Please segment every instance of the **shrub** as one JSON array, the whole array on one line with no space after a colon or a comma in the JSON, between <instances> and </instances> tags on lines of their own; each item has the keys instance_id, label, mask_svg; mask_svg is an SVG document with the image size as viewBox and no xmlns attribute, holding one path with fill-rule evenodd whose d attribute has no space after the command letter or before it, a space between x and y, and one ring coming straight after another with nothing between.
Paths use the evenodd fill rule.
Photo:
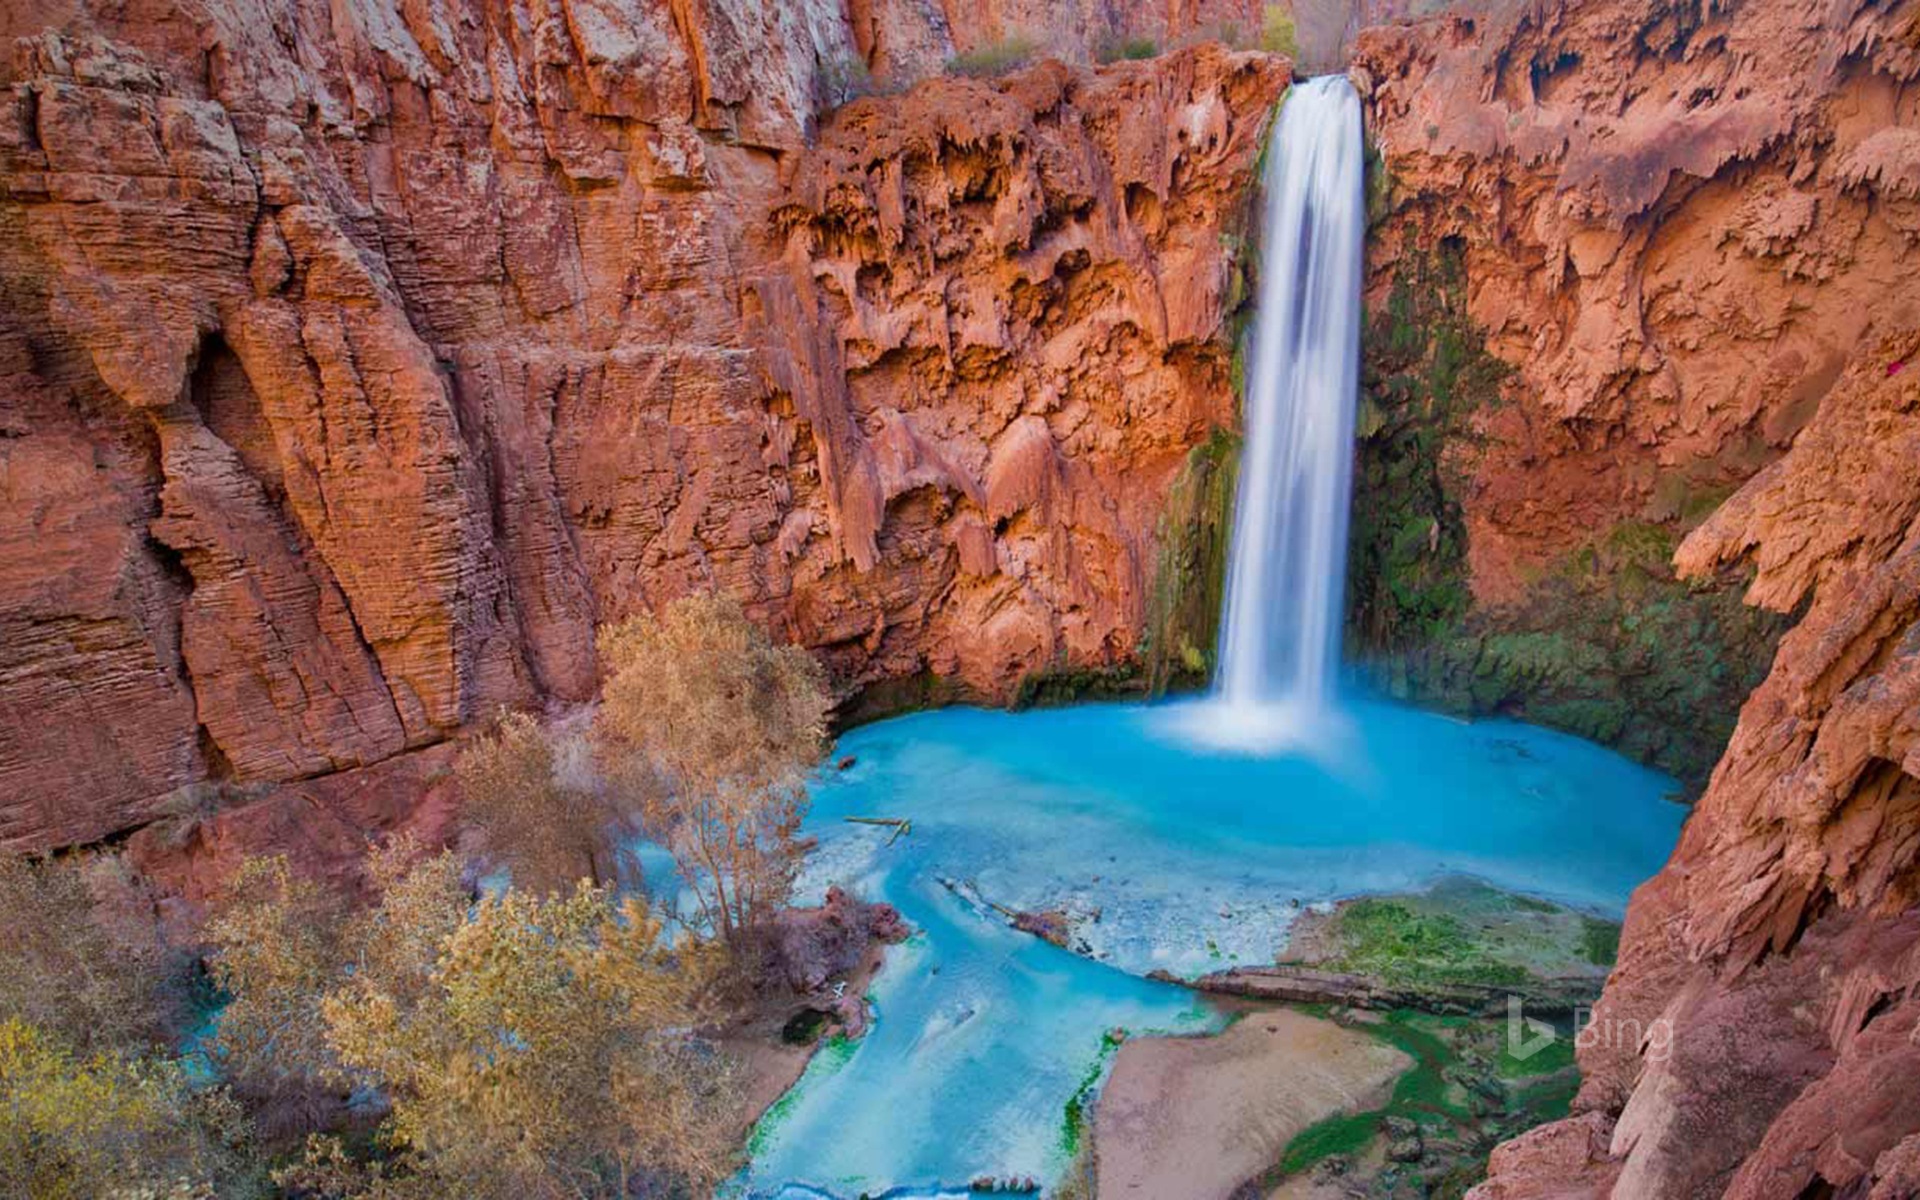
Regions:
<instances>
[{"instance_id":1,"label":"shrub","mask_svg":"<svg viewBox=\"0 0 1920 1200\"><path fill-rule=\"evenodd\" d=\"M599 885L611 879L618 815L588 782L563 780L553 739L536 718L526 713L503 713L492 730L469 745L458 759L456 773L462 788L464 817L484 833L489 850L509 868L516 886L546 895L570 890L582 878Z\"/></svg>"},{"instance_id":2,"label":"shrub","mask_svg":"<svg viewBox=\"0 0 1920 1200\"><path fill-rule=\"evenodd\" d=\"M1157 43L1151 38L1139 36L1128 36L1116 32L1105 35L1096 41L1093 54L1097 62L1104 64L1122 60L1144 60L1156 57L1160 51Z\"/></svg>"},{"instance_id":3,"label":"shrub","mask_svg":"<svg viewBox=\"0 0 1920 1200\"><path fill-rule=\"evenodd\" d=\"M1261 49L1270 53L1281 54L1291 58L1298 58L1299 50L1294 20L1287 5L1270 3L1264 7L1260 45Z\"/></svg>"},{"instance_id":4,"label":"shrub","mask_svg":"<svg viewBox=\"0 0 1920 1200\"><path fill-rule=\"evenodd\" d=\"M695 595L610 629L601 638L601 656L609 672L594 729L603 765L626 807L639 813L649 834L672 851L681 876L695 895L704 926L731 943L786 899L797 860L795 837L805 806L804 778L823 751L830 700L821 668L804 648L773 645L731 597Z\"/></svg>"},{"instance_id":5,"label":"shrub","mask_svg":"<svg viewBox=\"0 0 1920 1200\"><path fill-rule=\"evenodd\" d=\"M56 1034L12 1017L0 1023L0 1194L46 1200L94 1200L101 1197L173 1196L186 1200L234 1194L247 1167L245 1123L237 1105L219 1088L195 1089L178 1063L103 1051L83 1055Z\"/></svg>"},{"instance_id":6,"label":"shrub","mask_svg":"<svg viewBox=\"0 0 1920 1200\"><path fill-rule=\"evenodd\" d=\"M345 1087L320 1014L319 999L337 979L349 954L344 939L345 906L340 899L310 880L297 877L283 857L251 859L241 865L214 906L204 930L211 976L227 998L208 1046L213 1059L255 1115L265 1137L275 1141L328 1126L343 1114Z\"/></svg>"},{"instance_id":7,"label":"shrub","mask_svg":"<svg viewBox=\"0 0 1920 1200\"><path fill-rule=\"evenodd\" d=\"M117 856L91 855L52 861L0 856L0 922L11 944L0 958L0 1019L15 1018L87 1052L108 1049L132 1051L151 1049L168 1041L185 1014L185 959L163 945L150 899Z\"/></svg>"},{"instance_id":8,"label":"shrub","mask_svg":"<svg viewBox=\"0 0 1920 1200\"><path fill-rule=\"evenodd\" d=\"M867 62L856 54L842 54L822 62L817 78L817 88L821 109L832 109L856 99L876 94L878 87Z\"/></svg>"},{"instance_id":9,"label":"shrub","mask_svg":"<svg viewBox=\"0 0 1920 1200\"><path fill-rule=\"evenodd\" d=\"M948 60L946 70L948 74L979 78L998 76L1027 65L1038 56L1039 46L1033 39L1022 33L1013 33L993 42L982 45Z\"/></svg>"},{"instance_id":10,"label":"shrub","mask_svg":"<svg viewBox=\"0 0 1920 1200\"><path fill-rule=\"evenodd\" d=\"M292 1094L314 1086L368 1088L392 1105L377 1154L356 1157L335 1137L309 1138L305 1157L275 1175L281 1188L331 1200L432 1200L455 1195L480 1200L625 1200L639 1184L707 1190L733 1170L738 1114L731 1066L687 1032L706 1022L723 956L707 943L664 944L661 920L636 901L616 905L608 892L581 883L568 894L545 897L514 889L474 904L458 859L447 853L421 859L412 842L399 841L371 855L367 871L380 896L375 906L347 917L278 859L249 861L213 924L215 974L233 997L219 1024L223 1060Z\"/></svg>"},{"instance_id":11,"label":"shrub","mask_svg":"<svg viewBox=\"0 0 1920 1200\"><path fill-rule=\"evenodd\" d=\"M625 1198L644 1179L708 1191L734 1170L738 1113L731 1071L720 1057L677 1032L700 1022L718 959L698 946L671 953L662 947L660 921L633 901L616 908L605 892L582 885L571 896L542 899L515 891L483 899L472 915L457 919L429 970L422 955L401 971L358 971L323 1002L329 1037L344 1064L382 1086L394 1105L389 1135L407 1172L431 1194L521 1200L533 1197ZM440 929L447 913L432 903L404 903L384 933L411 933L405 912L426 915L429 933ZM443 890L430 878L416 901Z\"/></svg>"}]
</instances>

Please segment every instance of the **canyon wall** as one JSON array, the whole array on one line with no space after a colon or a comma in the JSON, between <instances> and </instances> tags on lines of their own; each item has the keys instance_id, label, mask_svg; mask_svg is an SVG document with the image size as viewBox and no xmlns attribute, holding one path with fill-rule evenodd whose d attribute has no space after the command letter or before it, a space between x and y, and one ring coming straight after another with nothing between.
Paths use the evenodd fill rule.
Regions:
<instances>
[{"instance_id":1,"label":"canyon wall","mask_svg":"<svg viewBox=\"0 0 1920 1200\"><path fill-rule=\"evenodd\" d=\"M1206 46L1098 69L1048 63L994 82L938 77L939 64L970 41L996 37L1007 6L604 0L257 5L237 0L139 0L8 8L0 160L0 848L82 844L167 816L189 825L236 798L277 814L340 807L356 771L401 762L368 783L440 770L418 755L499 706L582 701L596 687L595 628L696 588L732 590L781 635L817 649L844 693L913 676L998 700L1047 670L1123 668L1139 655L1162 500L1196 445L1234 418L1225 320L1238 295L1234 240L1265 123L1288 78L1286 60ZM848 61L908 71L937 77L835 109ZM1205 4L1143 10L1164 32L1211 15Z\"/></svg>"},{"instance_id":2,"label":"canyon wall","mask_svg":"<svg viewBox=\"0 0 1920 1200\"><path fill-rule=\"evenodd\" d=\"M1745 706L1670 865L1633 896L1616 969L1579 1045L1584 1082L1572 1116L1499 1148L1477 1197L1910 1197L1920 1185L1920 571L1920 285L1911 277L1920 217L1920 4L1814 3L1587 3L1539 3L1362 34L1355 60L1382 158L1361 493L1384 498L1361 542L1361 637L1408 692L1556 720L1691 772L1720 749L1712 729L1684 747L1635 731Z\"/></svg>"},{"instance_id":3,"label":"canyon wall","mask_svg":"<svg viewBox=\"0 0 1920 1200\"><path fill-rule=\"evenodd\" d=\"M1633 4L1588 2L1478 5L1485 11L1363 32L1353 62L1378 147L1367 364L1355 519L1353 650L1399 693L1472 712L1508 712L1591 736L1702 785L1789 620L1742 605L1740 571L1681 581L1669 565L1678 542L1741 484L1782 453L1849 362L1879 335L1920 323L1920 298L1906 265L1916 230L1908 6L1772 2Z\"/></svg>"}]
</instances>

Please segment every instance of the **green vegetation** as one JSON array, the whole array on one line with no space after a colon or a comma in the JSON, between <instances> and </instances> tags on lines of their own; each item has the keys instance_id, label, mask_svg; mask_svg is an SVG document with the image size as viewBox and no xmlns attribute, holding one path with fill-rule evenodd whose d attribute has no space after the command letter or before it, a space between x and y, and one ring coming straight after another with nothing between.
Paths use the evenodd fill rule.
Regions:
<instances>
[{"instance_id":1,"label":"green vegetation","mask_svg":"<svg viewBox=\"0 0 1920 1200\"><path fill-rule=\"evenodd\" d=\"M1464 264L1458 251L1444 252L1416 259L1396 276L1383 314L1368 321L1364 334L1364 385L1357 421L1356 492L1349 549L1350 638L1373 653L1423 643L1452 629L1471 604L1465 573L1466 535L1459 499L1471 469L1474 439L1468 423L1475 410L1497 403L1508 368L1490 355L1465 313Z\"/></svg>"},{"instance_id":2,"label":"green vegetation","mask_svg":"<svg viewBox=\"0 0 1920 1200\"><path fill-rule=\"evenodd\" d=\"M1352 1155L1363 1151L1379 1133L1384 1110L1369 1110L1364 1112L1334 1114L1315 1123L1295 1136L1288 1144L1275 1172L1281 1177L1297 1173L1332 1155Z\"/></svg>"},{"instance_id":3,"label":"green vegetation","mask_svg":"<svg viewBox=\"0 0 1920 1200\"><path fill-rule=\"evenodd\" d=\"M1587 960L1597 965L1611 966L1617 958L1622 929L1620 923L1588 917L1583 919L1582 944Z\"/></svg>"},{"instance_id":4,"label":"green vegetation","mask_svg":"<svg viewBox=\"0 0 1920 1200\"><path fill-rule=\"evenodd\" d=\"M1368 974L1397 987L1456 984L1494 985L1523 983L1530 975L1524 967L1495 956L1485 942L1474 937L1460 920L1441 912L1419 912L1403 902L1369 898L1343 905L1337 916L1337 939L1344 950L1336 957L1322 964L1330 968Z\"/></svg>"},{"instance_id":5,"label":"green vegetation","mask_svg":"<svg viewBox=\"0 0 1920 1200\"><path fill-rule=\"evenodd\" d=\"M1445 1074L1459 1062L1452 1042L1440 1033L1460 1026L1460 1021L1397 1010L1377 1021L1353 1023L1351 1027L1404 1052L1414 1063L1397 1081L1385 1107L1327 1117L1297 1134L1261 1182L1268 1188L1334 1154L1358 1154L1379 1134L1389 1117L1427 1125L1467 1124L1475 1116L1465 1104L1452 1099L1453 1089Z\"/></svg>"},{"instance_id":6,"label":"green vegetation","mask_svg":"<svg viewBox=\"0 0 1920 1200\"><path fill-rule=\"evenodd\" d=\"M1093 700L1138 696L1141 691L1139 668L1130 662L1107 667L1065 667L1041 669L1030 673L1021 679L1012 703L1013 708L1049 707Z\"/></svg>"},{"instance_id":7,"label":"green vegetation","mask_svg":"<svg viewBox=\"0 0 1920 1200\"><path fill-rule=\"evenodd\" d=\"M1497 1074L1504 1080L1517 1081L1538 1080L1542 1077L1554 1075L1575 1066L1574 1042L1571 1036L1562 1036L1524 1058L1514 1056L1504 1038L1500 1044L1500 1053L1496 1063Z\"/></svg>"},{"instance_id":8,"label":"green vegetation","mask_svg":"<svg viewBox=\"0 0 1920 1200\"><path fill-rule=\"evenodd\" d=\"M1093 49L1095 60L1102 64L1125 60L1144 60L1156 57L1160 52L1158 44L1150 37L1109 33L1097 39Z\"/></svg>"},{"instance_id":9,"label":"green vegetation","mask_svg":"<svg viewBox=\"0 0 1920 1200\"><path fill-rule=\"evenodd\" d=\"M1149 596L1147 624L1140 655L1146 671L1149 692L1158 695L1172 688L1204 686L1210 676L1224 594L1229 536L1240 446L1239 436L1217 428L1194 449L1169 492L1158 532L1159 555Z\"/></svg>"},{"instance_id":10,"label":"green vegetation","mask_svg":"<svg viewBox=\"0 0 1920 1200\"><path fill-rule=\"evenodd\" d=\"M1579 734L1700 785L1723 747L1743 699L1761 679L1788 619L1744 606L1737 582L1700 587L1677 580L1669 563L1677 535L1723 499L1725 487L1679 474L1660 481L1647 514L1602 531L1531 585L1525 602L1493 611L1476 608L1467 584L1466 533L1461 502L1483 446L1473 416L1499 406L1509 369L1491 355L1466 310L1464 257L1459 245L1445 242L1430 253L1409 255L1396 276L1383 311L1370 319L1363 333L1363 388L1358 419L1349 569L1348 651L1377 684L1396 697L1466 715L1505 714Z\"/></svg>"},{"instance_id":11,"label":"green vegetation","mask_svg":"<svg viewBox=\"0 0 1920 1200\"><path fill-rule=\"evenodd\" d=\"M761 1154L776 1131L798 1105L809 1082L828 1077L843 1069L851 1059L859 1044L856 1040L836 1031L821 1041L801 1080L781 1094L762 1114L748 1135L746 1153L748 1157Z\"/></svg>"},{"instance_id":12,"label":"green vegetation","mask_svg":"<svg viewBox=\"0 0 1920 1200\"><path fill-rule=\"evenodd\" d=\"M915 674L895 679L884 679L865 687L842 706L836 715L836 727L840 732L876 721L907 713L959 704L979 702L980 698L962 683L930 670L923 670Z\"/></svg>"},{"instance_id":13,"label":"green vegetation","mask_svg":"<svg viewBox=\"0 0 1920 1200\"><path fill-rule=\"evenodd\" d=\"M1124 1040L1124 1034L1110 1030L1103 1034L1099 1052L1094 1062L1087 1068L1077 1089L1064 1105L1061 1139L1062 1149L1071 1157L1077 1157L1081 1150L1084 1135L1102 1081L1113 1058Z\"/></svg>"},{"instance_id":14,"label":"green vegetation","mask_svg":"<svg viewBox=\"0 0 1920 1200\"><path fill-rule=\"evenodd\" d=\"M1453 877L1423 892L1346 901L1327 914L1303 914L1292 933L1291 950L1302 965L1368 975L1391 987L1414 992L1460 986L1504 988L1525 992L1528 985L1587 980L1596 989L1617 947L1619 925L1547 902L1503 892L1471 879Z\"/></svg>"},{"instance_id":15,"label":"green vegetation","mask_svg":"<svg viewBox=\"0 0 1920 1200\"><path fill-rule=\"evenodd\" d=\"M1364 172L1367 221L1369 231L1380 224L1390 212L1393 189L1391 172L1382 153L1376 144L1368 142Z\"/></svg>"},{"instance_id":16,"label":"green vegetation","mask_svg":"<svg viewBox=\"0 0 1920 1200\"><path fill-rule=\"evenodd\" d=\"M1288 4L1270 3L1264 6L1260 43L1260 49L1292 58L1298 58L1299 49L1294 21Z\"/></svg>"},{"instance_id":17,"label":"green vegetation","mask_svg":"<svg viewBox=\"0 0 1920 1200\"><path fill-rule=\"evenodd\" d=\"M1422 1195L1458 1197L1484 1177L1487 1152L1499 1141L1533 1125L1565 1115L1579 1080L1572 1063L1572 1039L1564 1036L1522 1061L1506 1053L1504 1022L1477 1018L1445 1017L1399 1010L1368 1020L1321 1012L1407 1054L1413 1065L1398 1078L1386 1102L1378 1108L1329 1116L1297 1134L1259 1181L1266 1190L1334 1155L1359 1156L1378 1138L1421 1136L1427 1151L1418 1168L1386 1167L1376 1185L1392 1195L1395 1181L1414 1184Z\"/></svg>"},{"instance_id":18,"label":"green vegetation","mask_svg":"<svg viewBox=\"0 0 1920 1200\"><path fill-rule=\"evenodd\" d=\"M872 74L867 61L856 53L847 53L830 58L822 63L816 81L816 88L821 110L830 110L860 98L877 94L881 89Z\"/></svg>"},{"instance_id":19,"label":"green vegetation","mask_svg":"<svg viewBox=\"0 0 1920 1200\"><path fill-rule=\"evenodd\" d=\"M979 78L984 78L1002 75L1031 63L1039 54L1040 46L1032 37L1020 32L1012 32L1001 38L949 59L945 68L948 74Z\"/></svg>"}]
</instances>

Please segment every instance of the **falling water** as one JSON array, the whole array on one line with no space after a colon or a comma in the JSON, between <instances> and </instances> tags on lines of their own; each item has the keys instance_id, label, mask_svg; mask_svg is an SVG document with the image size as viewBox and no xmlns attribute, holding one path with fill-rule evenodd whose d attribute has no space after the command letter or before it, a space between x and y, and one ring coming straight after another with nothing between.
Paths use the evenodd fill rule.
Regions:
<instances>
[{"instance_id":1,"label":"falling water","mask_svg":"<svg viewBox=\"0 0 1920 1200\"><path fill-rule=\"evenodd\" d=\"M1216 696L1231 723L1270 726L1276 718L1310 722L1331 708L1341 625L1357 372L1364 205L1360 100L1347 78L1335 75L1308 80L1289 92L1268 156L1262 266L1245 408L1246 433L1235 510Z\"/></svg>"}]
</instances>

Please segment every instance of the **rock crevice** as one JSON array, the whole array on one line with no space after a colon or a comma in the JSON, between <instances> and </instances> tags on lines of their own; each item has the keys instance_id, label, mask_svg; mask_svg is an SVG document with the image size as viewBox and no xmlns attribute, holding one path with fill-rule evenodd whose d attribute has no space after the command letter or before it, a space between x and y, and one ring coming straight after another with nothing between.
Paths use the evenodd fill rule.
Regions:
<instances>
[{"instance_id":1,"label":"rock crevice","mask_svg":"<svg viewBox=\"0 0 1920 1200\"><path fill-rule=\"evenodd\" d=\"M211 779L250 787L363 769L443 739L501 705L580 702L595 689L594 627L694 589L729 589L782 636L819 649L843 691L924 675L978 698L1011 699L1027 675L1063 667L1105 669L1136 660L1160 502L1190 448L1233 419L1226 338L1231 242L1286 60L1204 46L1098 69L1048 62L994 81L942 77L826 111L835 70L881 40L899 71L937 72L943 57L1004 35L992 10L957 19L913 3L857 15L835 4L664 3L302 7L272 14L222 0L196 0L164 22L132 10L84 8L54 29L12 14L0 122L0 430L1 781L0 847L37 848L94 841L152 820ZM1103 26L1089 18L1058 48L1084 57Z\"/></svg>"}]
</instances>

